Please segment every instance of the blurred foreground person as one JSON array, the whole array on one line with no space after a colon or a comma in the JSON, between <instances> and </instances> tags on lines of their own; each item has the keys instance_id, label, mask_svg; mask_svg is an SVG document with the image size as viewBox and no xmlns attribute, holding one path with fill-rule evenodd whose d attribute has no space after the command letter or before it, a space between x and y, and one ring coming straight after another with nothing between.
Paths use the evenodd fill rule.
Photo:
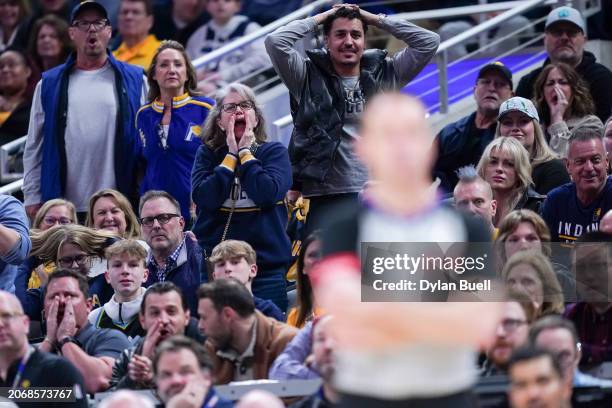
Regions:
<instances>
[{"instance_id":1,"label":"blurred foreground person","mask_svg":"<svg viewBox=\"0 0 612 408\"><path fill-rule=\"evenodd\" d=\"M334 386L343 394L340 407L472 407L473 400L470 390L477 377L473 363L475 351L491 341L498 317L498 308L490 304L472 302L448 304L442 303L360 303L360 270L356 244L363 242L488 242L491 236L486 227L473 217L463 217L450 208L438 205L434 189L430 189L430 174L435 158L432 152L433 135L425 118L425 109L416 99L396 92L374 96L364 113L360 138L355 150L370 172L375 181L364 195L365 205L352 203L342 208L335 217L328 219L328 228L323 235L323 258L312 274L315 295L320 306L336 318L330 322L337 343L337 367ZM364 372L377 374L373 376L363 376Z\"/></svg>"}]
</instances>

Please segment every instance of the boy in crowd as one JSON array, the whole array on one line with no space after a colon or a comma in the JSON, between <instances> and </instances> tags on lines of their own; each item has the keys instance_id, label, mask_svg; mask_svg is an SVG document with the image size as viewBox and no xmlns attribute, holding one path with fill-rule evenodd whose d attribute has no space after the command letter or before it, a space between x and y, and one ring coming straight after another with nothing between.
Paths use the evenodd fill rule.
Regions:
<instances>
[{"instance_id":1,"label":"boy in crowd","mask_svg":"<svg viewBox=\"0 0 612 408\"><path fill-rule=\"evenodd\" d=\"M107 328L120 330L132 341L145 334L137 316L146 289L142 287L148 276L148 271L145 266L147 252L136 240L120 240L106 249L107 269L105 273L106 280L114 290L114 294L110 300L101 307L91 311L88 317L89 322L97 328Z\"/></svg>"},{"instance_id":2,"label":"boy in crowd","mask_svg":"<svg viewBox=\"0 0 612 408\"><path fill-rule=\"evenodd\" d=\"M242 283L252 294L252 282L257 274L256 254L251 245L244 241L236 240L226 240L217 245L213 250L209 259L210 262L213 267L212 276L213 280L233 278ZM259 311L266 316L284 322L285 320L283 313L273 302L253 296L255 307Z\"/></svg>"},{"instance_id":3,"label":"boy in crowd","mask_svg":"<svg viewBox=\"0 0 612 408\"><path fill-rule=\"evenodd\" d=\"M243 3L239 0L206 0L206 11L211 15L211 20L194 32L187 42L186 49L189 57L193 60L221 47L234 40L258 30L260 26L245 16L237 15L241 9ZM263 40L258 40L243 48L230 54L211 66L207 66L203 75L199 75L199 79L204 79L198 84L205 93L210 93L224 84L236 81L250 73L271 64L268 58L264 47Z\"/></svg>"}]
</instances>

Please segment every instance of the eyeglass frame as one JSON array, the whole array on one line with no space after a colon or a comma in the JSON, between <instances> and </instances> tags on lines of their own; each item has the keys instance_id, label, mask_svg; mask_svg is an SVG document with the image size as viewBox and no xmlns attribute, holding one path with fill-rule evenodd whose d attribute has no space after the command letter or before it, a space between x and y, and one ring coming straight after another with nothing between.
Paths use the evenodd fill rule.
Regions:
<instances>
[{"instance_id":1,"label":"eyeglass frame","mask_svg":"<svg viewBox=\"0 0 612 408\"><path fill-rule=\"evenodd\" d=\"M527 320L519 319L512 319L508 318L510 319L503 319L499 324L503 329L506 333L512 333L516 331L517 329L523 325L527 325L528 324ZM514 325L514 327L510 329L507 327L510 325Z\"/></svg>"},{"instance_id":2,"label":"eyeglass frame","mask_svg":"<svg viewBox=\"0 0 612 408\"><path fill-rule=\"evenodd\" d=\"M43 216L42 222L46 224L51 226L56 224L58 223L61 225L65 225L72 224L73 220L67 217L59 217L57 218L49 216L45 216L44 218ZM55 221L51 223L47 222L47 218L51 218ZM63 222L63 221L67 221L68 222Z\"/></svg>"},{"instance_id":3,"label":"eyeglass frame","mask_svg":"<svg viewBox=\"0 0 612 408\"><path fill-rule=\"evenodd\" d=\"M222 104L221 106L221 110L225 113L231 114L235 112L239 106L241 108L243 112L247 110L255 109L255 103L251 101L247 100L237 103L230 103ZM233 107L233 109L229 110L226 109Z\"/></svg>"},{"instance_id":4,"label":"eyeglass frame","mask_svg":"<svg viewBox=\"0 0 612 408\"><path fill-rule=\"evenodd\" d=\"M138 220L141 226L152 227L157 219L159 226L168 224L172 219L178 217L178 218L183 217L179 214L171 213L161 213L155 216L143 217ZM168 217L166 221L162 221L159 217Z\"/></svg>"},{"instance_id":5,"label":"eyeglass frame","mask_svg":"<svg viewBox=\"0 0 612 408\"><path fill-rule=\"evenodd\" d=\"M100 32L106 27L110 26L110 20L103 18L98 20L93 21L81 20L76 20L72 22L71 27L74 27L83 32L88 32L93 24L95 32ZM101 23L105 24L99 28L96 28L96 24ZM81 26L84 22L88 26Z\"/></svg>"},{"instance_id":6,"label":"eyeglass frame","mask_svg":"<svg viewBox=\"0 0 612 408\"><path fill-rule=\"evenodd\" d=\"M576 27L572 27L572 28L567 27L563 29L561 29L557 27L548 27L550 28L546 29L546 33L547 33L556 38L557 38L561 37L564 33L567 34L568 38L574 39L575 38L579 36L579 34L582 34L583 32L580 28Z\"/></svg>"},{"instance_id":7,"label":"eyeglass frame","mask_svg":"<svg viewBox=\"0 0 612 408\"><path fill-rule=\"evenodd\" d=\"M65 257L59 258L57 259L57 263L60 267L70 269L75 262L76 262L77 266L81 266L86 265L87 261L91 263L91 259L92 255L86 254L81 254L81 255L70 257ZM70 259L70 263L68 264L67 265L66 261L61 261L64 259ZM83 260L79 262L77 258L81 258L79 257L83 257Z\"/></svg>"}]
</instances>

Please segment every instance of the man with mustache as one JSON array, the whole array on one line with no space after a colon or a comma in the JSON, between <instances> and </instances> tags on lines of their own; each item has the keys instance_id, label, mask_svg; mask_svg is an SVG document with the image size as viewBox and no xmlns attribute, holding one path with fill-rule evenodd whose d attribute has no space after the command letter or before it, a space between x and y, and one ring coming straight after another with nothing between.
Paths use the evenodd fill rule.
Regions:
<instances>
[{"instance_id":1,"label":"man with mustache","mask_svg":"<svg viewBox=\"0 0 612 408\"><path fill-rule=\"evenodd\" d=\"M434 168L434 177L438 177L441 182L440 187L447 193L452 193L458 181L456 172L460 167L477 164L485 148L494 139L497 122L497 116L502 103L513 96L512 72L500 62L496 62L486 65L480 70L473 90L477 108L475 112L467 116L445 126L437 135L438 156Z\"/></svg>"},{"instance_id":2,"label":"man with mustache","mask_svg":"<svg viewBox=\"0 0 612 408\"><path fill-rule=\"evenodd\" d=\"M277 72L289 90L294 127L289 149L293 170L293 186L288 195L289 202L297 200L299 193L311 200L306 228L310 231L317 227L324 212L335 203L346 200L357 202L358 196L368 178L368 171L353 152L353 144L359 137L357 130L359 119L368 100L380 91L400 89L419 73L435 54L439 44L439 36L404 20L390 18L382 14L376 15L361 9L355 4L341 4L315 16L291 22L268 36L265 41L267 51ZM387 57L387 51L374 49L365 50L365 35L370 24L390 33L408 45L392 57ZM306 59L294 48L298 40L316 31L319 25L323 25L325 48L308 51Z\"/></svg>"},{"instance_id":3,"label":"man with mustache","mask_svg":"<svg viewBox=\"0 0 612 408\"><path fill-rule=\"evenodd\" d=\"M60 354L71 362L79 371L84 380L87 393L101 392L108 388L113 366L116 359L124 349L128 348L130 344L126 336L118 330L108 329L97 329L87 321L91 305L86 296L88 292L88 286L86 278L79 273L69 270L58 270L49 276L49 280L45 288L44 297L44 311L46 322L46 336L40 346L40 350Z\"/></svg>"},{"instance_id":4,"label":"man with mustache","mask_svg":"<svg viewBox=\"0 0 612 408\"><path fill-rule=\"evenodd\" d=\"M577 10L571 7L564 6L553 9L549 14L545 24L544 45L548 55L548 59L544 63L542 67L537 68L522 78L516 89L516 95L529 99L533 97L535 81L541 72L544 66L550 63L564 62L574 67L589 86L591 95L595 104L596 115L604 122L612 112L612 72L605 66L597 62L594 54L583 49L587 41L586 24L582 14Z\"/></svg>"},{"instance_id":5,"label":"man with mustache","mask_svg":"<svg viewBox=\"0 0 612 408\"><path fill-rule=\"evenodd\" d=\"M146 335L138 340L134 346L123 351L114 366L111 381L111 388L128 388L132 389L149 388L153 386L153 369L151 361L157 346L163 341L176 334L185 334L197 341L201 341L200 337L190 332L186 333L190 320L190 312L185 298L180 288L170 282L161 282L155 284L147 289L142 300L138 317L141 325L146 330Z\"/></svg>"},{"instance_id":6,"label":"man with mustache","mask_svg":"<svg viewBox=\"0 0 612 408\"><path fill-rule=\"evenodd\" d=\"M71 12L69 35L74 45L75 51L65 63L46 72L36 88L32 105L28 135L24 155L24 194L27 213L32 219L45 200L63 197L73 202L79 214L79 220L84 220L90 196L102 188L112 188L118 190L135 203L137 199L136 166L140 151L140 139L134 124L135 113L146 100L146 85L142 68L117 61L107 49L112 32L107 13L103 6L94 1L82 1Z\"/></svg>"},{"instance_id":7,"label":"man with mustache","mask_svg":"<svg viewBox=\"0 0 612 408\"><path fill-rule=\"evenodd\" d=\"M546 221L551 233L551 240L557 242L574 243L581 235L591 232L598 231L601 218L612 208L612 179L607 177L608 160L601 134L593 129L578 129L572 136L569 142L566 166L573 181L556 188L549 192L542 208L542 218Z\"/></svg>"},{"instance_id":8,"label":"man with mustache","mask_svg":"<svg viewBox=\"0 0 612 408\"><path fill-rule=\"evenodd\" d=\"M193 239L187 238L183 232L185 224L184 218L181 216L180 205L176 199L166 192L152 190L147 192L141 197L139 210L143 236L150 248L146 265L150 275L143 286L148 287L157 282L170 281L180 287L187 299L190 311L193 316L197 316L197 300L196 291L201 282L201 273L203 266L203 256L201 248Z\"/></svg>"}]
</instances>

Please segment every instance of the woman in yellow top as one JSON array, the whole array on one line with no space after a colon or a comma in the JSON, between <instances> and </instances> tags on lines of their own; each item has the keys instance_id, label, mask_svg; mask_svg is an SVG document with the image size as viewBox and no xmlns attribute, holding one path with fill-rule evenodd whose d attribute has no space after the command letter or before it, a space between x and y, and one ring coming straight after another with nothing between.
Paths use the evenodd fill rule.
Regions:
<instances>
[{"instance_id":1,"label":"woman in yellow top","mask_svg":"<svg viewBox=\"0 0 612 408\"><path fill-rule=\"evenodd\" d=\"M297 262L297 291L296 306L289 311L287 319L287 324L299 328L303 327L305 323L322 314L322 310L315 306L315 301L309 276L309 274L313 267L319 260L321 256L320 250L321 244L318 233L315 231L303 241Z\"/></svg>"}]
</instances>

